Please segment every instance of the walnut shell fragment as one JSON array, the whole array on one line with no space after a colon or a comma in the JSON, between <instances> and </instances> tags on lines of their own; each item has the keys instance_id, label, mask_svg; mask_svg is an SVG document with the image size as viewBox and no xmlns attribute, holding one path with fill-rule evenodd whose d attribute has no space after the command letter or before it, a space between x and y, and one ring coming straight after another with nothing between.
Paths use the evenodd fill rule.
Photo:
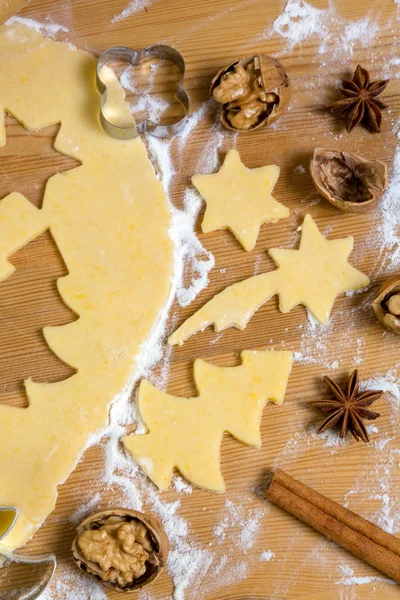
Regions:
<instances>
[{"instance_id":1,"label":"walnut shell fragment","mask_svg":"<svg viewBox=\"0 0 400 600\"><path fill-rule=\"evenodd\" d=\"M222 104L221 120L226 128L236 131L245 131L254 130L271 124L279 118L288 107L291 96L291 88L288 76L282 64L270 56L263 54L249 56L235 60L228 66L220 70L212 82L210 91L211 95L218 103Z\"/></svg>"},{"instance_id":2,"label":"walnut shell fragment","mask_svg":"<svg viewBox=\"0 0 400 600\"><path fill-rule=\"evenodd\" d=\"M76 529L77 534L73 542L72 549L74 561L81 570L107 587L120 592L130 592L148 584L157 578L165 566L169 550L169 544L167 536L161 524L154 516L133 510L118 508L99 512L85 519Z\"/></svg>"},{"instance_id":3,"label":"walnut shell fragment","mask_svg":"<svg viewBox=\"0 0 400 600\"><path fill-rule=\"evenodd\" d=\"M377 205L387 186L387 167L383 162L376 160L371 161L355 154L320 148L316 148L314 152L310 165L311 176L318 191L323 196L332 204L343 211L357 213L364 213L373 210Z\"/></svg>"},{"instance_id":4,"label":"walnut shell fragment","mask_svg":"<svg viewBox=\"0 0 400 600\"><path fill-rule=\"evenodd\" d=\"M379 291L378 295L373 302L373 308L378 318L385 327L400 335L400 277L395 277L383 283Z\"/></svg>"}]
</instances>

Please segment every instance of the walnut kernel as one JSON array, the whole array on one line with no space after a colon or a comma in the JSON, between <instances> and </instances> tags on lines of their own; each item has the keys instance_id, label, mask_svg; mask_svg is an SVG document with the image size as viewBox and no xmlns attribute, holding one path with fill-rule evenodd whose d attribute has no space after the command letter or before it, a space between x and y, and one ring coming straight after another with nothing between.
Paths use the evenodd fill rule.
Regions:
<instances>
[{"instance_id":1,"label":"walnut kernel","mask_svg":"<svg viewBox=\"0 0 400 600\"><path fill-rule=\"evenodd\" d=\"M211 96L222 105L221 121L227 128L240 131L252 130L270 124L279 118L288 106L291 94L289 80L283 67L278 61L266 55L261 54L236 60L218 73L211 84Z\"/></svg>"},{"instance_id":2,"label":"walnut kernel","mask_svg":"<svg viewBox=\"0 0 400 600\"><path fill-rule=\"evenodd\" d=\"M235 66L234 70L228 73L227 74L224 80L213 92L213 96L216 101L222 104L228 103L233 101L240 97L244 96L250 92L251 78L250 74L239 64Z\"/></svg>"},{"instance_id":3,"label":"walnut kernel","mask_svg":"<svg viewBox=\"0 0 400 600\"><path fill-rule=\"evenodd\" d=\"M154 517L135 511L120 509L115 509L98 513L88 518L77 528L77 535L73 544L73 552L74 560L83 571L100 581L105 585L119 591L131 591L139 588L155 579L164 567L168 553L168 540L162 526Z\"/></svg>"}]
</instances>

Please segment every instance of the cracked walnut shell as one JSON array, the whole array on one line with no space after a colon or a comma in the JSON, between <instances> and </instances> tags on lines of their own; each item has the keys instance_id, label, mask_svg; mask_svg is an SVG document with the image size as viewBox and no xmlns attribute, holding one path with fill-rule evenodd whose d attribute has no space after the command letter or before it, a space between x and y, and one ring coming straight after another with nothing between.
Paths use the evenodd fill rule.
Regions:
<instances>
[{"instance_id":1,"label":"cracked walnut shell","mask_svg":"<svg viewBox=\"0 0 400 600\"><path fill-rule=\"evenodd\" d=\"M169 542L161 523L151 515L128 509L113 509L97 513L84 520L77 528L77 533L72 546L72 550L74 561L81 570L111 589L121 592L129 592L143 587L156 579L165 566L169 550Z\"/></svg>"},{"instance_id":2,"label":"cracked walnut shell","mask_svg":"<svg viewBox=\"0 0 400 600\"><path fill-rule=\"evenodd\" d=\"M400 277L394 277L382 284L378 295L373 302L373 308L378 318L385 327L400 335Z\"/></svg>"},{"instance_id":3,"label":"cracked walnut shell","mask_svg":"<svg viewBox=\"0 0 400 600\"><path fill-rule=\"evenodd\" d=\"M376 207L387 186L387 167L383 162L376 160L368 160L355 154L320 148L316 148L310 166L311 175L318 192L332 204L343 211L357 213L369 212Z\"/></svg>"},{"instance_id":4,"label":"cracked walnut shell","mask_svg":"<svg viewBox=\"0 0 400 600\"><path fill-rule=\"evenodd\" d=\"M211 95L218 103L222 104L221 120L226 128L237 131L249 131L271 124L279 118L288 107L291 96L291 88L288 76L283 66L275 59L264 54L239 58L220 71L213 80L210 91Z\"/></svg>"}]
</instances>

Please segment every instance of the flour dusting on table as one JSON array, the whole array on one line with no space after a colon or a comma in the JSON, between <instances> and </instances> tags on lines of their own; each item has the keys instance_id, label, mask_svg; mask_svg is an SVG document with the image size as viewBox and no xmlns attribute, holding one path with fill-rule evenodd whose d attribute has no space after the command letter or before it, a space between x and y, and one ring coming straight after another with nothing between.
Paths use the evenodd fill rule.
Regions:
<instances>
[{"instance_id":1,"label":"flour dusting on table","mask_svg":"<svg viewBox=\"0 0 400 600\"><path fill-rule=\"evenodd\" d=\"M69 29L62 25L57 24L48 17L44 22L40 22L31 18L22 17L16 16L12 16L6 23L7 26L10 26L15 23L19 23L24 25L36 31L45 37L49 37L54 38L57 34L61 32L66 33Z\"/></svg>"},{"instance_id":2,"label":"flour dusting on table","mask_svg":"<svg viewBox=\"0 0 400 600\"><path fill-rule=\"evenodd\" d=\"M370 47L379 31L378 23L374 22L369 14L359 20L348 22L337 14L334 4L330 1L328 9L321 9L303 0L288 0L282 14L277 17L273 23L272 30L264 31L264 35L268 40L274 33L286 39L288 43L285 52L309 38L318 37L321 41L318 53L323 55L331 44L335 44L335 54L339 53L348 58L353 54L356 42L363 47Z\"/></svg>"},{"instance_id":3,"label":"flour dusting on table","mask_svg":"<svg viewBox=\"0 0 400 600\"><path fill-rule=\"evenodd\" d=\"M242 504L235 504L230 500L226 500L223 515L224 515L214 528L213 532L216 539L217 543L222 543L227 539L235 543L235 540L239 544L239 548L246 554L254 545L261 525L261 519L268 513L268 506L262 508L250 510Z\"/></svg>"},{"instance_id":4,"label":"flour dusting on table","mask_svg":"<svg viewBox=\"0 0 400 600\"><path fill-rule=\"evenodd\" d=\"M121 12L117 14L112 18L111 23L114 24L124 20L137 13L145 10L158 0L131 0L125 8Z\"/></svg>"},{"instance_id":5,"label":"flour dusting on table","mask_svg":"<svg viewBox=\"0 0 400 600\"><path fill-rule=\"evenodd\" d=\"M389 273L397 270L400 266L400 224L399 220L400 208L400 120L396 126L396 131L398 143L394 158L392 176L389 182L388 188L380 204L380 213L381 221L378 227L378 238L381 242L379 258L380 258L380 271L384 271Z\"/></svg>"},{"instance_id":6,"label":"flour dusting on table","mask_svg":"<svg viewBox=\"0 0 400 600\"><path fill-rule=\"evenodd\" d=\"M272 30L277 34L287 39L292 47L302 41L314 35L322 36L326 31L325 21L330 11L316 8L303 0L289 0L286 5L282 14L278 16L273 23Z\"/></svg>"},{"instance_id":7,"label":"flour dusting on table","mask_svg":"<svg viewBox=\"0 0 400 600\"><path fill-rule=\"evenodd\" d=\"M275 556L275 554L270 550L265 550L267 551L263 551L260 556L259 559L261 562L268 562L272 560Z\"/></svg>"}]
</instances>

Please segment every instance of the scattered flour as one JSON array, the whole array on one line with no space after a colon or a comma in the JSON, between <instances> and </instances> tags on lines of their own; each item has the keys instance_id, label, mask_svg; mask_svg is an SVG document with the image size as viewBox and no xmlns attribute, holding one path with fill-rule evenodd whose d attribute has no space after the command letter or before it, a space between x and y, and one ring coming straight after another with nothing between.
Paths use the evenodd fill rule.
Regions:
<instances>
[{"instance_id":1,"label":"scattered flour","mask_svg":"<svg viewBox=\"0 0 400 600\"><path fill-rule=\"evenodd\" d=\"M126 8L119 13L114 16L111 21L112 24L122 21L128 18L138 12L145 10L152 4L158 0L131 0Z\"/></svg>"},{"instance_id":2,"label":"scattered flour","mask_svg":"<svg viewBox=\"0 0 400 600\"><path fill-rule=\"evenodd\" d=\"M179 492L182 492L186 494L191 494L193 489L191 485L182 478L183 477L175 476L173 480L173 485L175 489Z\"/></svg>"},{"instance_id":3,"label":"scattered flour","mask_svg":"<svg viewBox=\"0 0 400 600\"><path fill-rule=\"evenodd\" d=\"M341 564L343 565L339 565L339 570L342 576L339 580L335 582L338 585L350 586L357 585L363 585L368 584L374 582L383 582L396 585L396 582L388 578L381 577L377 576L369 576L359 577L355 576L354 569L345 564Z\"/></svg>"},{"instance_id":4,"label":"scattered flour","mask_svg":"<svg viewBox=\"0 0 400 600\"><path fill-rule=\"evenodd\" d=\"M261 267L262 259L262 255L260 254L258 254L255 259L254 264L253 272L253 276L260 274L262 272Z\"/></svg>"},{"instance_id":5,"label":"scattered flour","mask_svg":"<svg viewBox=\"0 0 400 600\"><path fill-rule=\"evenodd\" d=\"M397 431L398 423L398 419L400 411L400 384L399 380L400 364L398 363L383 375L377 375L361 382L360 387L361 390L382 390L385 394L386 400L390 402L392 410L391 424L395 432Z\"/></svg>"},{"instance_id":6,"label":"scattered flour","mask_svg":"<svg viewBox=\"0 0 400 600\"><path fill-rule=\"evenodd\" d=\"M287 39L290 45L293 46L314 35L322 36L326 31L325 23L326 17L329 11L316 8L303 0L288 0L283 13L276 18L272 25L273 32Z\"/></svg>"},{"instance_id":7,"label":"scattered flour","mask_svg":"<svg viewBox=\"0 0 400 600\"><path fill-rule=\"evenodd\" d=\"M317 53L322 54L328 52L331 46L335 45L335 52L339 46L341 55L347 59L353 54L356 44L362 47L371 47L379 31L379 27L369 14L357 21L348 21L337 15L334 3L330 2L328 8L324 9L317 8L304 0L287 0L283 13L278 16L273 23L271 31L264 31L264 37L270 38L274 33L287 40L287 46L284 52L292 48L307 39L314 37L321 39L321 43ZM338 38L341 40L339 45Z\"/></svg>"},{"instance_id":8,"label":"scattered flour","mask_svg":"<svg viewBox=\"0 0 400 600\"><path fill-rule=\"evenodd\" d=\"M275 554L270 550L265 550L267 551L263 551L260 556L259 559L261 562L268 562L272 560L275 556Z\"/></svg>"},{"instance_id":9,"label":"scattered flour","mask_svg":"<svg viewBox=\"0 0 400 600\"><path fill-rule=\"evenodd\" d=\"M54 578L49 588L40 596L40 600L107 600L107 596L102 586L89 578L85 575L80 573L78 569L74 567L60 573Z\"/></svg>"},{"instance_id":10,"label":"scattered flour","mask_svg":"<svg viewBox=\"0 0 400 600\"><path fill-rule=\"evenodd\" d=\"M400 450L389 445L390 441L397 437L399 430L400 390L399 383L399 363L394 368L383 375L377 375L361 383L360 390L366 390L379 389L385 391L385 401L389 403L392 410L390 425L392 429L392 433L382 432L380 438L370 444L364 465L357 477L354 488L345 493L344 505L348 507L352 497L356 497L359 503L365 501L374 501L374 505L378 501L381 506L377 509L364 511L364 516L371 520L390 533L397 534L400 530L400 501L391 483L394 479L400 463Z\"/></svg>"},{"instance_id":11,"label":"scattered flour","mask_svg":"<svg viewBox=\"0 0 400 600\"><path fill-rule=\"evenodd\" d=\"M85 518L91 514L97 507L101 502L101 498L100 493L97 492L95 495L84 504L81 505L75 512L70 515L70 520L72 524L77 525Z\"/></svg>"},{"instance_id":12,"label":"scattered flour","mask_svg":"<svg viewBox=\"0 0 400 600\"><path fill-rule=\"evenodd\" d=\"M22 17L16 16L12 16L6 23L7 26L17 23L22 24L36 31L45 37L55 37L57 33L62 32L68 32L67 28L54 22L49 18L44 22L40 22L31 18Z\"/></svg>"},{"instance_id":13,"label":"scattered flour","mask_svg":"<svg viewBox=\"0 0 400 600\"><path fill-rule=\"evenodd\" d=\"M175 295L180 305L185 306L189 305L202 289L208 285L208 273L214 267L215 261L213 255L205 250L194 231L197 214L201 206L201 200L196 191L188 188L184 196L184 210L179 210L171 204L172 218L172 223L170 234L175 246L175 256L174 281ZM171 142L167 140L162 140L148 135L148 144L150 155L154 164L158 167L166 193L169 193L172 178L176 171L169 151ZM184 287L185 271L192 273L191 282L188 287Z\"/></svg>"},{"instance_id":14,"label":"scattered flour","mask_svg":"<svg viewBox=\"0 0 400 600\"><path fill-rule=\"evenodd\" d=\"M379 29L378 23L372 21L370 15L366 15L364 18L350 23L344 26L343 33L340 34L340 39L342 43L342 51L352 53L355 43L361 43L365 46L371 46L373 43L378 33Z\"/></svg>"},{"instance_id":15,"label":"scattered flour","mask_svg":"<svg viewBox=\"0 0 400 600\"><path fill-rule=\"evenodd\" d=\"M184 200L184 210L179 210L173 207L173 224L171 236L175 243L176 252L178 256L177 263L183 267L187 267L189 262L189 268L192 273L191 283L187 288L182 285L177 290L176 298L180 306L188 306L193 300L208 284L208 274L215 264L214 256L208 251L206 251L197 237L194 232L194 228L198 213L202 205L202 201L197 191L193 188L188 188L185 193ZM181 277L181 282L185 278L182 270Z\"/></svg>"},{"instance_id":16,"label":"scattered flour","mask_svg":"<svg viewBox=\"0 0 400 600\"><path fill-rule=\"evenodd\" d=\"M400 225L398 217L400 209L400 120L397 124L398 134L397 132L398 144L394 159L392 174L388 187L381 201L379 206L381 222L378 226L377 235L377 242L380 250L379 257L379 272L391 273L400 267Z\"/></svg>"},{"instance_id":17,"label":"scattered flour","mask_svg":"<svg viewBox=\"0 0 400 600\"><path fill-rule=\"evenodd\" d=\"M244 553L251 549L256 540L260 525L261 520L268 510L267 506L259 509L247 509L244 505L234 504L231 500L226 500L225 505L224 515L218 524L214 527L214 534L218 539L219 543L223 543L228 538L234 540L238 540L240 545ZM240 529L239 535L237 532L238 525Z\"/></svg>"},{"instance_id":18,"label":"scattered flour","mask_svg":"<svg viewBox=\"0 0 400 600\"><path fill-rule=\"evenodd\" d=\"M162 97L151 96L151 101L149 101L150 96L146 95L142 96L139 96L137 100L133 105L131 102L130 106L131 110L134 115L138 113L145 113L147 118L152 121L156 122L160 121L164 112L165 112L169 105Z\"/></svg>"},{"instance_id":19,"label":"scattered flour","mask_svg":"<svg viewBox=\"0 0 400 600\"><path fill-rule=\"evenodd\" d=\"M140 120L149 119L155 122L159 122L162 118L163 114L169 106L169 103L158 94L152 93L152 87L154 83L154 78L158 68L159 63L151 63L147 82L145 87L138 82L135 75L135 71L132 67L128 67L121 73L120 82L125 89L135 94L139 88L140 92L137 96L135 102L130 102L130 107L133 114L136 115L140 113Z\"/></svg>"},{"instance_id":20,"label":"scattered flour","mask_svg":"<svg viewBox=\"0 0 400 600\"><path fill-rule=\"evenodd\" d=\"M211 98L210 100L203 102L197 110L189 116L183 128L179 133L178 146L181 158L183 151L184 151L189 137L196 128L200 125L202 121L212 113L214 104Z\"/></svg>"}]
</instances>

